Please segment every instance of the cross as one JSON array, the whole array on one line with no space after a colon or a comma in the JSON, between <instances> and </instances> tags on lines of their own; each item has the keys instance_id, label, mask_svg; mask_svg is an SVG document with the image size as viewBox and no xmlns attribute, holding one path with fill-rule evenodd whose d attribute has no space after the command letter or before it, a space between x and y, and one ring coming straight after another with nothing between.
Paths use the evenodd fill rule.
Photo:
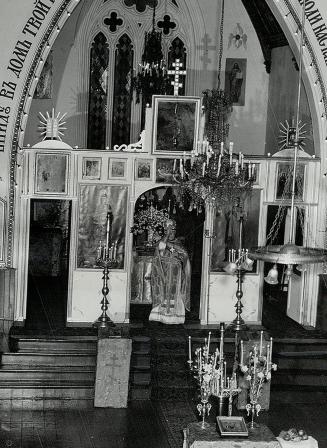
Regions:
<instances>
[{"instance_id":1,"label":"cross","mask_svg":"<svg viewBox=\"0 0 327 448\"><path fill-rule=\"evenodd\" d=\"M174 96L178 96L178 93L179 89L184 85L178 81L181 75L187 76L186 75L186 70L180 70L184 63L180 62L180 59L176 59L172 64L174 68L174 70L169 70L167 71L168 75L174 75L174 80L170 82L172 83L170 84L174 86Z\"/></svg>"},{"instance_id":2,"label":"cross","mask_svg":"<svg viewBox=\"0 0 327 448\"><path fill-rule=\"evenodd\" d=\"M209 44L212 40L209 36L208 34L205 34L201 41L203 42L203 45L201 45L197 46L198 49L203 50L203 54L200 58L203 62L203 68L206 69L208 65L211 61L211 58L208 57L209 49L210 51L214 51L216 50L216 46L214 45L209 45Z\"/></svg>"},{"instance_id":3,"label":"cross","mask_svg":"<svg viewBox=\"0 0 327 448\"><path fill-rule=\"evenodd\" d=\"M106 372L107 375L109 379L114 380L112 381L117 380L122 367L121 359L118 357L116 351L109 357L108 363L104 363L106 368L110 368L111 372ZM117 361L121 361L119 362L117 364Z\"/></svg>"},{"instance_id":4,"label":"cross","mask_svg":"<svg viewBox=\"0 0 327 448\"><path fill-rule=\"evenodd\" d=\"M115 32L117 30L117 26L121 26L123 24L123 20L121 18L117 18L117 13L115 12L111 12L110 17L106 17L103 21L105 25L109 26L109 28L111 32Z\"/></svg>"}]
</instances>

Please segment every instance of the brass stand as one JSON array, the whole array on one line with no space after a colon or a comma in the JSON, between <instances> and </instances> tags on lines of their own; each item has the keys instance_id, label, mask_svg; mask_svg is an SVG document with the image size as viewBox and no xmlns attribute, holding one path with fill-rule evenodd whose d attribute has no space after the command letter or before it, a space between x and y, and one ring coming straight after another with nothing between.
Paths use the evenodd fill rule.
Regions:
<instances>
[{"instance_id":1,"label":"brass stand","mask_svg":"<svg viewBox=\"0 0 327 448\"><path fill-rule=\"evenodd\" d=\"M243 276L244 272L242 270L240 266L238 266L237 271L237 290L236 295L237 301L235 305L236 313L236 317L232 322L229 327L230 328L236 331L244 330L248 328L246 326L244 321L241 316L243 307L242 301L241 300L243 296L242 284L243 280Z\"/></svg>"},{"instance_id":2,"label":"brass stand","mask_svg":"<svg viewBox=\"0 0 327 448\"><path fill-rule=\"evenodd\" d=\"M109 289L108 283L109 279L109 269L117 266L116 254L117 250L117 242L112 242L112 226L113 216L110 205L109 210L107 214L106 223L106 241L104 245L100 242L99 246L97 249L97 258L96 263L103 268L103 278L102 276L103 284L102 291L103 297L101 303L101 307L102 313L99 317L94 323L93 326L103 329L109 329L116 326L115 325L108 315L107 312L109 303L108 299Z\"/></svg>"},{"instance_id":3,"label":"brass stand","mask_svg":"<svg viewBox=\"0 0 327 448\"><path fill-rule=\"evenodd\" d=\"M229 327L235 331L246 330L247 328L244 321L241 316L243 307L242 301L241 300L243 296L243 291L242 286L244 270L242 269L243 257L239 257L236 262L237 278L237 290L236 295L237 301L235 305L236 313L236 317L231 323ZM243 214L240 214L239 221L239 253L240 255L242 250L243 230L243 222L244 218Z\"/></svg>"},{"instance_id":4,"label":"brass stand","mask_svg":"<svg viewBox=\"0 0 327 448\"><path fill-rule=\"evenodd\" d=\"M107 297L109 293L108 281L109 279L109 268L112 268L117 263L112 260L99 260L97 263L103 267L103 278L102 276L103 284L102 291L103 297L101 303L101 307L102 313L97 320L93 325L99 328L103 328L114 327L115 325L114 323L107 314L109 302Z\"/></svg>"}]
</instances>

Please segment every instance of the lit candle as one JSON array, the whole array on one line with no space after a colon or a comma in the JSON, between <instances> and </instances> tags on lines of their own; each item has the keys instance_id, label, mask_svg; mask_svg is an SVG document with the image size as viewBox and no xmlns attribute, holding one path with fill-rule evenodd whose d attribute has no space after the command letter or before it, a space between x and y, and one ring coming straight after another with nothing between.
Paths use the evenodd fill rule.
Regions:
<instances>
[{"instance_id":1,"label":"lit candle","mask_svg":"<svg viewBox=\"0 0 327 448\"><path fill-rule=\"evenodd\" d=\"M220 338L220 361L224 360L223 359L224 351L223 345L224 343L224 323L221 323L220 326L221 335Z\"/></svg>"},{"instance_id":2,"label":"lit candle","mask_svg":"<svg viewBox=\"0 0 327 448\"><path fill-rule=\"evenodd\" d=\"M189 344L188 343L189 351L189 361L191 361L191 336L188 336L188 340Z\"/></svg>"},{"instance_id":3,"label":"lit candle","mask_svg":"<svg viewBox=\"0 0 327 448\"><path fill-rule=\"evenodd\" d=\"M248 177L251 178L252 177L251 174L251 164L249 161L248 166Z\"/></svg>"},{"instance_id":4,"label":"lit candle","mask_svg":"<svg viewBox=\"0 0 327 448\"><path fill-rule=\"evenodd\" d=\"M240 364L243 365L244 352L243 341L243 340L240 341L241 347L241 351Z\"/></svg>"},{"instance_id":5,"label":"lit candle","mask_svg":"<svg viewBox=\"0 0 327 448\"><path fill-rule=\"evenodd\" d=\"M252 167L252 176L250 176L254 178L255 176L255 165L253 162Z\"/></svg>"},{"instance_id":6,"label":"lit candle","mask_svg":"<svg viewBox=\"0 0 327 448\"><path fill-rule=\"evenodd\" d=\"M270 341L270 363L272 363L272 354L273 340L271 336Z\"/></svg>"},{"instance_id":7,"label":"lit candle","mask_svg":"<svg viewBox=\"0 0 327 448\"><path fill-rule=\"evenodd\" d=\"M270 345L268 342L267 346L267 350L266 363L266 373L270 372L269 371L269 363L270 349Z\"/></svg>"},{"instance_id":8,"label":"lit candle","mask_svg":"<svg viewBox=\"0 0 327 448\"><path fill-rule=\"evenodd\" d=\"M225 360L224 365L224 387L226 387L227 375L227 363Z\"/></svg>"},{"instance_id":9,"label":"lit candle","mask_svg":"<svg viewBox=\"0 0 327 448\"><path fill-rule=\"evenodd\" d=\"M243 171L244 160L244 156L241 152L241 168Z\"/></svg>"},{"instance_id":10,"label":"lit candle","mask_svg":"<svg viewBox=\"0 0 327 448\"><path fill-rule=\"evenodd\" d=\"M260 343L259 352L259 356L262 356L263 340L263 331L261 331L260 334Z\"/></svg>"},{"instance_id":11,"label":"lit candle","mask_svg":"<svg viewBox=\"0 0 327 448\"><path fill-rule=\"evenodd\" d=\"M204 178L205 172L206 164L204 161L202 169L202 175Z\"/></svg>"},{"instance_id":12,"label":"lit candle","mask_svg":"<svg viewBox=\"0 0 327 448\"><path fill-rule=\"evenodd\" d=\"M223 154L224 148L224 144L225 143L221 142L220 149L220 154Z\"/></svg>"},{"instance_id":13,"label":"lit candle","mask_svg":"<svg viewBox=\"0 0 327 448\"><path fill-rule=\"evenodd\" d=\"M254 378L255 378L257 366L257 348L255 345L254 350L254 357L253 372Z\"/></svg>"},{"instance_id":14,"label":"lit candle","mask_svg":"<svg viewBox=\"0 0 327 448\"><path fill-rule=\"evenodd\" d=\"M235 160L235 174L238 175L239 169L239 164L237 160Z\"/></svg>"},{"instance_id":15,"label":"lit candle","mask_svg":"<svg viewBox=\"0 0 327 448\"><path fill-rule=\"evenodd\" d=\"M106 237L106 248L108 252L110 242L111 226L111 209L109 205L109 210L107 214Z\"/></svg>"},{"instance_id":16,"label":"lit candle","mask_svg":"<svg viewBox=\"0 0 327 448\"><path fill-rule=\"evenodd\" d=\"M208 344L207 349L209 355L210 343L211 335L211 331L209 331L208 338Z\"/></svg>"}]
</instances>

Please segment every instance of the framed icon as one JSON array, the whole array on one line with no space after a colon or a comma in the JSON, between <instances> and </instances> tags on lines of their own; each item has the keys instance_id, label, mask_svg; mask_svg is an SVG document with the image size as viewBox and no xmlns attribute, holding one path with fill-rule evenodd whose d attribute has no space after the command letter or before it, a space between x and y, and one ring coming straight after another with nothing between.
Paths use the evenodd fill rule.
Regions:
<instances>
[{"instance_id":1,"label":"framed icon","mask_svg":"<svg viewBox=\"0 0 327 448\"><path fill-rule=\"evenodd\" d=\"M153 96L154 123L153 130L153 152L161 154L178 153L189 153L196 148L198 136L200 109L200 98L196 97Z\"/></svg>"}]
</instances>

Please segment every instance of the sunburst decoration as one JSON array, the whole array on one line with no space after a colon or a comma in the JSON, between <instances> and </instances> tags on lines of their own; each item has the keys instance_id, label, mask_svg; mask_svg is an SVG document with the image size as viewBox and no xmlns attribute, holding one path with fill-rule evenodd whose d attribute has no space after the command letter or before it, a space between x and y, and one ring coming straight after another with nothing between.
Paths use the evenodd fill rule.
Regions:
<instances>
[{"instance_id":1,"label":"sunburst decoration","mask_svg":"<svg viewBox=\"0 0 327 448\"><path fill-rule=\"evenodd\" d=\"M292 123L291 125L286 119L285 123L280 123L280 133L279 140L280 140L279 144L280 146L279 150L281 150L295 147L296 139L297 135L296 134L296 126ZM303 122L299 121L298 126L298 147L300 150L304 150L305 143L303 140L306 138L305 135L307 131L303 129L306 125L306 123L300 124Z\"/></svg>"},{"instance_id":2,"label":"sunburst decoration","mask_svg":"<svg viewBox=\"0 0 327 448\"><path fill-rule=\"evenodd\" d=\"M62 131L68 128L62 126L67 122L63 121L67 113L61 115L60 111L55 117L55 112L53 107L52 111L52 115L50 117L49 112L46 112L46 117L40 112L39 112L43 120L39 119L41 124L38 128L42 131L40 135L44 135L43 140L58 140L62 141L61 136L65 135Z\"/></svg>"}]
</instances>

